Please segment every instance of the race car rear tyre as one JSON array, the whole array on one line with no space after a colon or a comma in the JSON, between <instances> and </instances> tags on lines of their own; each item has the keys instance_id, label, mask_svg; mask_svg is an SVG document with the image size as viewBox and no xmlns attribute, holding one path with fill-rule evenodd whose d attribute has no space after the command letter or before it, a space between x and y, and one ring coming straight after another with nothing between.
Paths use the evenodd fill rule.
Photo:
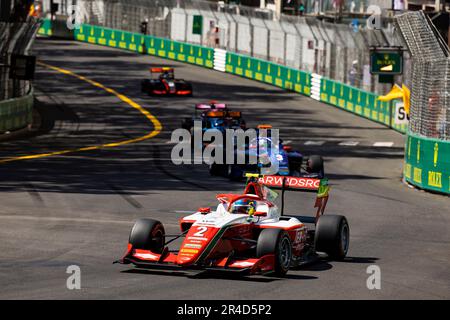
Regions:
<instances>
[{"instance_id":1,"label":"race car rear tyre","mask_svg":"<svg viewBox=\"0 0 450 320\"><path fill-rule=\"evenodd\" d=\"M322 215L319 219L316 226L315 237L315 250L319 252L325 252L332 260L340 260L344 259L348 251L350 236L349 226L346 217L339 215Z\"/></svg>"},{"instance_id":2,"label":"race car rear tyre","mask_svg":"<svg viewBox=\"0 0 450 320\"><path fill-rule=\"evenodd\" d=\"M270 254L274 254L275 256L274 275L279 276L284 276L287 272L291 264L292 256L292 246L291 241L288 234L285 230L273 228L269 228L267 229L263 229L259 235L257 242L256 250L256 254L258 258Z\"/></svg>"},{"instance_id":3,"label":"race car rear tyre","mask_svg":"<svg viewBox=\"0 0 450 320\"><path fill-rule=\"evenodd\" d=\"M129 243L133 246L134 249L140 249L149 250L156 253L160 253L164 250L165 236L165 231L162 223L156 220L150 219L138 219L135 223L130 233L129 239Z\"/></svg>"},{"instance_id":4,"label":"race car rear tyre","mask_svg":"<svg viewBox=\"0 0 450 320\"><path fill-rule=\"evenodd\" d=\"M313 155L309 157L307 161L307 171L310 173L324 174L324 162L322 157L317 155Z\"/></svg>"}]
</instances>

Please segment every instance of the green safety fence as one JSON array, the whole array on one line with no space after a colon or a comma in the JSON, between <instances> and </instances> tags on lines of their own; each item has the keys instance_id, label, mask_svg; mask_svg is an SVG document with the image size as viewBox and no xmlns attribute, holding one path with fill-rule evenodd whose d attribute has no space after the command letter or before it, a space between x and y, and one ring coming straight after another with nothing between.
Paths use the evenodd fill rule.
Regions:
<instances>
[{"instance_id":1,"label":"green safety fence","mask_svg":"<svg viewBox=\"0 0 450 320\"><path fill-rule=\"evenodd\" d=\"M405 133L407 129L407 124L396 124L394 119L395 113L392 102L383 102L378 100L378 95L326 78L321 78L321 93L320 97L321 101L335 106L342 109L353 113L371 120L385 125L400 132Z\"/></svg>"},{"instance_id":2,"label":"green safety fence","mask_svg":"<svg viewBox=\"0 0 450 320\"><path fill-rule=\"evenodd\" d=\"M226 72L270 84L282 88L300 93L305 95L310 96L310 92L311 74L307 72L302 71L274 63L259 59L239 54L227 52L226 59Z\"/></svg>"},{"instance_id":3,"label":"green safety fence","mask_svg":"<svg viewBox=\"0 0 450 320\"><path fill-rule=\"evenodd\" d=\"M0 132L12 131L18 129L24 128L25 127L32 122L33 102L33 94L31 93L23 97L0 101Z\"/></svg>"},{"instance_id":4,"label":"green safety fence","mask_svg":"<svg viewBox=\"0 0 450 320\"><path fill-rule=\"evenodd\" d=\"M98 26L84 24L74 31L74 36L76 40L90 43L123 49L140 53L148 54L160 57L193 64L213 69L214 49L175 41L136 33L106 28Z\"/></svg>"},{"instance_id":5,"label":"green safety fence","mask_svg":"<svg viewBox=\"0 0 450 320\"><path fill-rule=\"evenodd\" d=\"M421 188L434 191L450 194L450 141L446 141L428 138L415 135L408 133L405 150L404 176L406 181Z\"/></svg>"}]
</instances>

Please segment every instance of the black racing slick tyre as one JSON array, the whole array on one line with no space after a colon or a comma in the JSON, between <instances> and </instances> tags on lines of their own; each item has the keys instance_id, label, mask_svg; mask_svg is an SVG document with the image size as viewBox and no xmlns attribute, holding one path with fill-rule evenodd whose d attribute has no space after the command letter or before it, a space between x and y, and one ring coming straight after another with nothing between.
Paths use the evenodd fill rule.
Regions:
<instances>
[{"instance_id":1,"label":"black racing slick tyre","mask_svg":"<svg viewBox=\"0 0 450 320\"><path fill-rule=\"evenodd\" d=\"M129 243L136 249L140 249L149 250L156 253L160 253L164 250L165 236L165 231L162 223L156 220L150 219L138 219L135 223L130 233L129 239Z\"/></svg>"},{"instance_id":2,"label":"black racing slick tyre","mask_svg":"<svg viewBox=\"0 0 450 320\"><path fill-rule=\"evenodd\" d=\"M141 82L141 92L144 93L148 93L152 91L150 90L149 90L151 86L150 82L148 80L144 80L142 81Z\"/></svg>"},{"instance_id":3,"label":"black racing slick tyre","mask_svg":"<svg viewBox=\"0 0 450 320\"><path fill-rule=\"evenodd\" d=\"M311 173L324 174L324 162L322 157L317 155L312 155L314 156L310 156L307 161L307 169L308 173Z\"/></svg>"},{"instance_id":4,"label":"black racing slick tyre","mask_svg":"<svg viewBox=\"0 0 450 320\"><path fill-rule=\"evenodd\" d=\"M292 246L291 241L288 234L285 230L273 228L269 228L267 229L263 229L258 237L256 249L256 254L258 258L268 254L275 254L274 276L284 276L288 271L291 264L292 256Z\"/></svg>"},{"instance_id":5,"label":"black racing slick tyre","mask_svg":"<svg viewBox=\"0 0 450 320\"><path fill-rule=\"evenodd\" d=\"M332 260L340 260L344 259L348 251L350 236L350 230L346 217L339 215L321 215L317 223L315 234L315 250L319 252L325 252Z\"/></svg>"}]
</instances>

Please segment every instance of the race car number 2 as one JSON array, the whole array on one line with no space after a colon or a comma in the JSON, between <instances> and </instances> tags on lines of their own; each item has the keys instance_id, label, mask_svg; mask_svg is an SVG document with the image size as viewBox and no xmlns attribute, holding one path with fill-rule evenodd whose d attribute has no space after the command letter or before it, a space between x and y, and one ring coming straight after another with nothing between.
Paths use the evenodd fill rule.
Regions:
<instances>
[{"instance_id":1,"label":"race car number 2","mask_svg":"<svg viewBox=\"0 0 450 320\"><path fill-rule=\"evenodd\" d=\"M253 305L243 304L233 305L229 304L227 305L222 305L221 307L222 309L221 314L224 315L271 315L271 305Z\"/></svg>"},{"instance_id":2,"label":"race car number 2","mask_svg":"<svg viewBox=\"0 0 450 320\"><path fill-rule=\"evenodd\" d=\"M203 237L205 232L209 229L208 228L204 226L201 226L197 228L197 232L192 235L198 237Z\"/></svg>"}]
</instances>

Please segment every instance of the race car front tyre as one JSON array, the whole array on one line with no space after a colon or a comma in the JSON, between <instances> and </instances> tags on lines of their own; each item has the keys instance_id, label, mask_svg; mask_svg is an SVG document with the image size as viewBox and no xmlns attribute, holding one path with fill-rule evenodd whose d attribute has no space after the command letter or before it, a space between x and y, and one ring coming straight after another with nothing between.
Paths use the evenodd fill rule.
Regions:
<instances>
[{"instance_id":1,"label":"race car front tyre","mask_svg":"<svg viewBox=\"0 0 450 320\"><path fill-rule=\"evenodd\" d=\"M346 217L339 215L322 215L318 220L316 227L314 243L315 241L315 250L319 252L325 252L332 260L340 260L344 259L348 251L350 237L349 227Z\"/></svg>"},{"instance_id":2,"label":"race car front tyre","mask_svg":"<svg viewBox=\"0 0 450 320\"><path fill-rule=\"evenodd\" d=\"M135 223L130 233L129 239L129 243L133 246L134 249L140 249L149 250L156 253L160 253L163 251L165 242L165 231L162 223L156 220L150 219L138 219Z\"/></svg>"},{"instance_id":3,"label":"race car front tyre","mask_svg":"<svg viewBox=\"0 0 450 320\"><path fill-rule=\"evenodd\" d=\"M263 255L273 254L275 255L274 270L274 275L279 276L284 276L287 272L291 264L292 256L292 244L288 234L285 230L273 228L269 228L267 229L263 229L259 235L257 242L256 250L256 254L258 258L265 256Z\"/></svg>"}]
</instances>

